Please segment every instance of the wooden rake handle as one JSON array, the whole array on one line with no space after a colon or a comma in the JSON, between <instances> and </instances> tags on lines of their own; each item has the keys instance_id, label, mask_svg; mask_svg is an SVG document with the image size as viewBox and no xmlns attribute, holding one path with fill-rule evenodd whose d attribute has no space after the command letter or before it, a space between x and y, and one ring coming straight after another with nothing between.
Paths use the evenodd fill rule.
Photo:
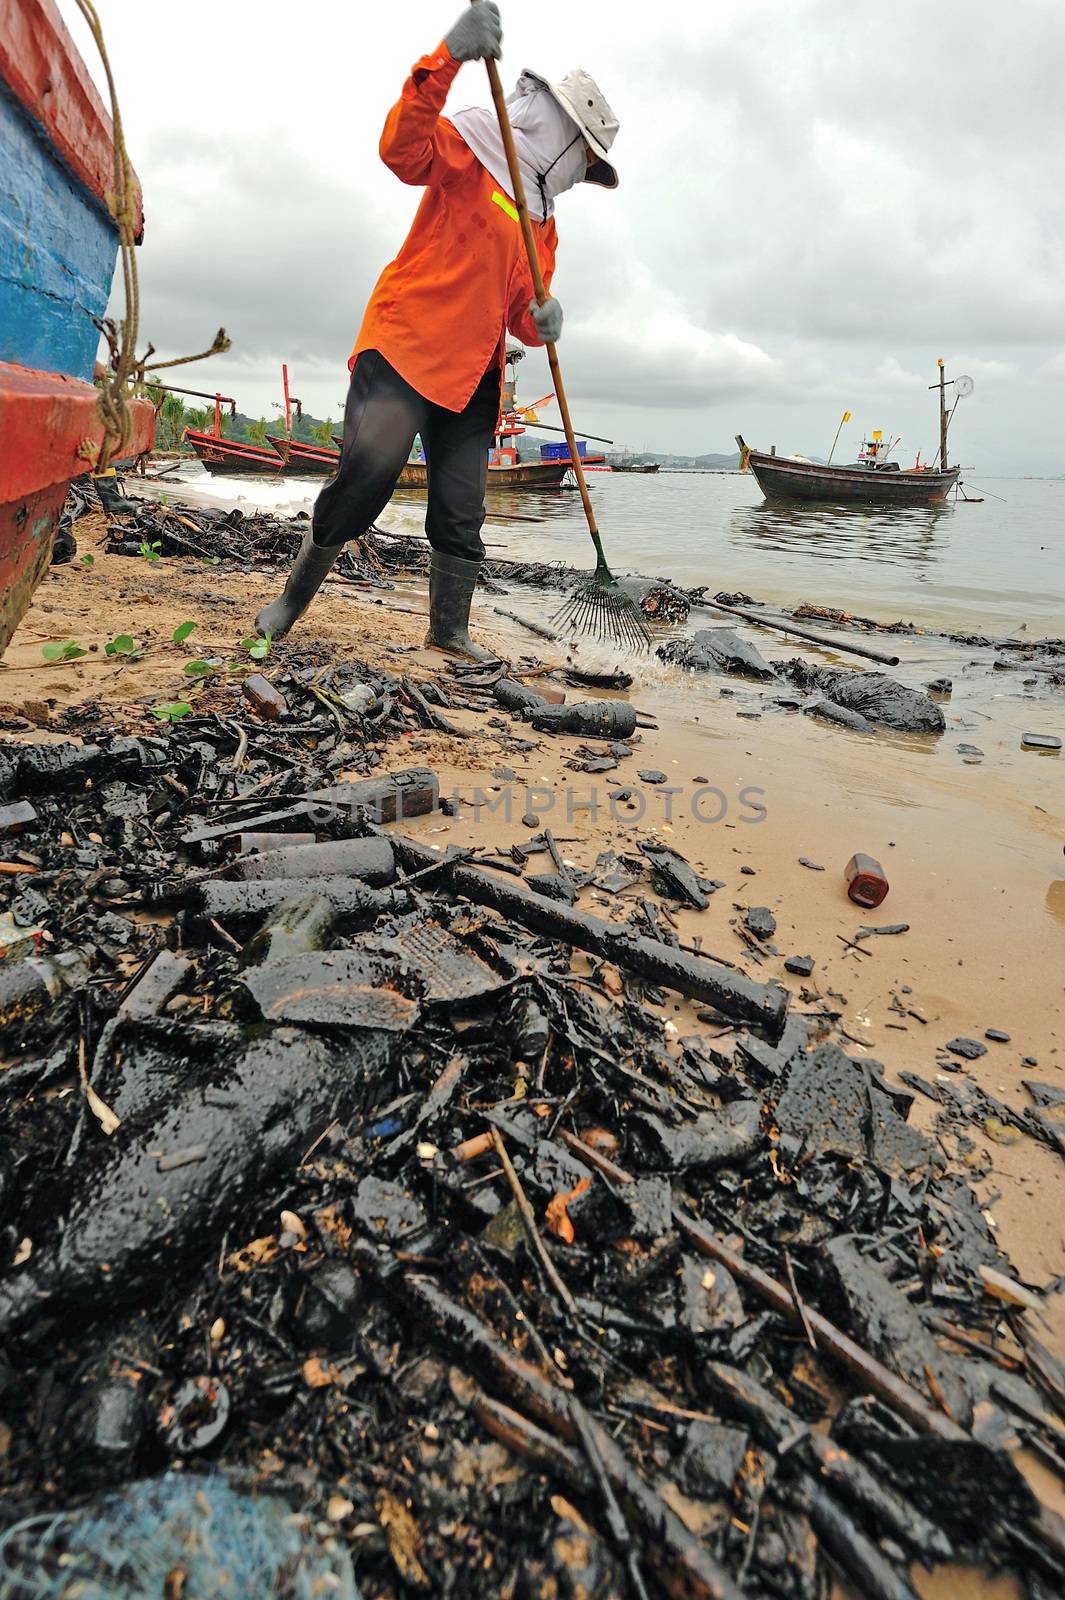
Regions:
<instances>
[{"instance_id":1,"label":"wooden rake handle","mask_svg":"<svg viewBox=\"0 0 1065 1600\"><path fill-rule=\"evenodd\" d=\"M539 259L533 226L527 207L519 162L499 71L495 60L488 56L485 63L509 170L513 196L518 213L537 303L542 306L548 298ZM574 471L591 535L599 552L599 534L583 468L578 454L556 344L548 342L546 348L554 386Z\"/></svg>"}]
</instances>

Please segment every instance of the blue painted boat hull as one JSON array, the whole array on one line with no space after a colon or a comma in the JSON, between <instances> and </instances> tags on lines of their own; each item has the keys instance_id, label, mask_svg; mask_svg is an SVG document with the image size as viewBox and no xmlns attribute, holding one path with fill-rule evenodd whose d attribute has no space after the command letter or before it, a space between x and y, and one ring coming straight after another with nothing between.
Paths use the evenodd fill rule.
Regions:
<instances>
[{"instance_id":1,"label":"blue painted boat hull","mask_svg":"<svg viewBox=\"0 0 1065 1600\"><path fill-rule=\"evenodd\" d=\"M105 313L114 273L118 240L114 222L55 159L38 125L0 87L0 361L91 380L100 335L91 318Z\"/></svg>"},{"instance_id":2,"label":"blue painted boat hull","mask_svg":"<svg viewBox=\"0 0 1065 1600\"><path fill-rule=\"evenodd\" d=\"M114 145L110 118L52 0L0 0L0 505L0 654L5 648L49 562L54 533L71 480L95 467L105 431L92 378L100 336L92 318L105 315L120 239L106 199L113 184ZM137 454L151 447L155 411L147 401L133 401L130 453Z\"/></svg>"}]
</instances>

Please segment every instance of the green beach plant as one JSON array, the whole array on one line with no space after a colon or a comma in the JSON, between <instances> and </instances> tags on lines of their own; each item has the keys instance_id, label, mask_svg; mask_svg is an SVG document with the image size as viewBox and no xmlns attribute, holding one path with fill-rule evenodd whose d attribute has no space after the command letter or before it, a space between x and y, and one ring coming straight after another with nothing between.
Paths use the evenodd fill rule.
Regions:
<instances>
[{"instance_id":1,"label":"green beach plant","mask_svg":"<svg viewBox=\"0 0 1065 1600\"><path fill-rule=\"evenodd\" d=\"M42 655L47 662L54 662L72 660L86 655L89 651L72 638L61 641L52 641L42 646Z\"/></svg>"},{"instance_id":2,"label":"green beach plant","mask_svg":"<svg viewBox=\"0 0 1065 1600\"><path fill-rule=\"evenodd\" d=\"M151 707L151 713L161 721L175 722L190 714L194 708L188 700L167 702Z\"/></svg>"},{"instance_id":3,"label":"green beach plant","mask_svg":"<svg viewBox=\"0 0 1065 1600\"><path fill-rule=\"evenodd\" d=\"M138 648L133 636L126 634L120 634L105 645L105 654L109 656L121 655L130 657L139 656L143 653Z\"/></svg>"}]
</instances>

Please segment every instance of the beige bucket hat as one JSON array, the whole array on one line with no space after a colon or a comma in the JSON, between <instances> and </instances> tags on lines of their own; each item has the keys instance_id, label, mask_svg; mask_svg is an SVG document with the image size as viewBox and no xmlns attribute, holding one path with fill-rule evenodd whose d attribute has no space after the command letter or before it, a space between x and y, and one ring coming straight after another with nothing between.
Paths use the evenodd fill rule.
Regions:
<instances>
[{"instance_id":1,"label":"beige bucket hat","mask_svg":"<svg viewBox=\"0 0 1065 1600\"><path fill-rule=\"evenodd\" d=\"M597 158L589 167L584 180L612 189L618 186L618 173L607 157L620 126L618 119L595 80L582 68L570 70L558 83L551 83L534 73L529 74L540 82L578 126Z\"/></svg>"}]
</instances>

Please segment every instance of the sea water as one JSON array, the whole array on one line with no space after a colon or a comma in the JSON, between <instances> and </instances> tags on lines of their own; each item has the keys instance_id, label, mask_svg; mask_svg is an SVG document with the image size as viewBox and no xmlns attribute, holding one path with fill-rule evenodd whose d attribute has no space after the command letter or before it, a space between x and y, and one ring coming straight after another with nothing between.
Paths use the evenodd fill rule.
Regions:
<instances>
[{"instance_id":1,"label":"sea water","mask_svg":"<svg viewBox=\"0 0 1065 1600\"><path fill-rule=\"evenodd\" d=\"M592 500L612 569L668 578L686 586L706 585L709 595L727 591L790 607L804 602L832 606L888 622L903 619L926 628L1003 635L1022 629L1029 637L1065 635L1065 479L990 479L965 486L970 499L952 498L941 508L889 508L770 504L749 474L662 472L652 475L589 473ZM553 491L492 491L483 538L492 556L590 566L591 549L579 496L573 487ZM198 465L182 468L175 492L203 488L216 503L268 509L282 515L310 509L323 480L208 478ZM425 495L401 491L378 520L384 529L417 534L424 523Z\"/></svg>"}]
</instances>

